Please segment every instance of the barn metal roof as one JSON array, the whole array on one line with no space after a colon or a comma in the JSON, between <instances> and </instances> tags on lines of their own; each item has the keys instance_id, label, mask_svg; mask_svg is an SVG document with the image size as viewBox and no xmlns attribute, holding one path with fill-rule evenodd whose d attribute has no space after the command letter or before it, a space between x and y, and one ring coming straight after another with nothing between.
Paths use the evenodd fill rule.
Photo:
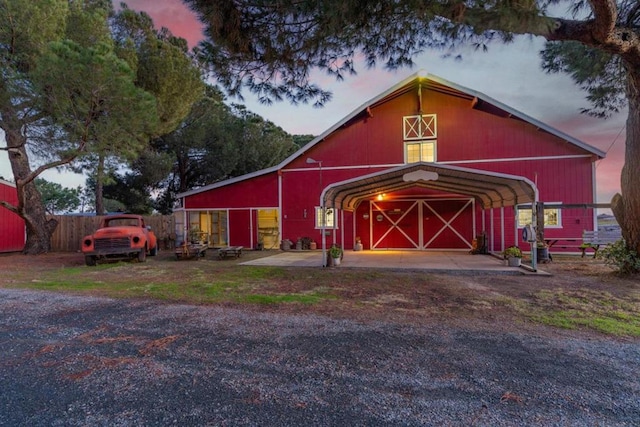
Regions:
<instances>
[{"instance_id":1,"label":"barn metal roof","mask_svg":"<svg viewBox=\"0 0 640 427\"><path fill-rule=\"evenodd\" d=\"M321 205L324 200L324 206L350 210L354 210L362 200L369 199L381 193L388 193L416 186L450 193L470 196L475 198L484 209L511 206L528 203L537 202L538 198L538 190L534 183L524 177L465 168L448 165L421 162L410 164L331 184L323 192L321 196Z\"/></svg>"}]
</instances>

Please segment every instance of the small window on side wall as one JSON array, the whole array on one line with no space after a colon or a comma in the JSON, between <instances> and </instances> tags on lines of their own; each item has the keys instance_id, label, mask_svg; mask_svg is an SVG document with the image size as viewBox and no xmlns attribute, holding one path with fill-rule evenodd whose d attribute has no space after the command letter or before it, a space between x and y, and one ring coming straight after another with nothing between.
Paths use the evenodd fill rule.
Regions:
<instances>
[{"instance_id":1,"label":"small window on side wall","mask_svg":"<svg viewBox=\"0 0 640 427\"><path fill-rule=\"evenodd\" d=\"M337 228L336 223L336 216L337 210L333 208L328 208L316 207L315 209L316 213L315 217L316 219L315 224L315 228L319 229L323 228L323 218L324 220L324 229L332 229ZM324 214L322 213L324 208Z\"/></svg>"},{"instance_id":2,"label":"small window on side wall","mask_svg":"<svg viewBox=\"0 0 640 427\"><path fill-rule=\"evenodd\" d=\"M561 210L557 208L544 208L544 224L546 228L562 228L561 217ZM532 215L530 206L523 206L517 206L517 223L519 228L527 225L532 223ZM561 204L558 202L554 202L554 204Z\"/></svg>"}]
</instances>

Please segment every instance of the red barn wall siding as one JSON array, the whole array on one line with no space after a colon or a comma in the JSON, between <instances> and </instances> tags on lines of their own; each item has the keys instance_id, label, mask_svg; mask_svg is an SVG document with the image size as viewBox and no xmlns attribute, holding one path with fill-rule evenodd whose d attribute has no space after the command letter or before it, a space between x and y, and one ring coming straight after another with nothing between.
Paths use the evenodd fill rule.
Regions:
<instances>
[{"instance_id":1,"label":"red barn wall siding","mask_svg":"<svg viewBox=\"0 0 640 427\"><path fill-rule=\"evenodd\" d=\"M471 101L427 90L423 90L424 114L437 114L437 158L439 162L549 156L584 155L584 151L523 121L499 116L472 108ZM402 117L417 114L417 96L416 92L410 92L371 109L373 117L368 117L364 112L352 120L348 125L337 130L307 153L309 157L323 161L323 167L404 164L403 124ZM289 164L288 168L304 167L305 156Z\"/></svg>"},{"instance_id":2,"label":"red barn wall siding","mask_svg":"<svg viewBox=\"0 0 640 427\"><path fill-rule=\"evenodd\" d=\"M530 124L516 120L503 118L477 111L468 109L453 110L448 109L438 114L438 161L490 159L557 156L583 154L579 149L552 135L538 130Z\"/></svg>"},{"instance_id":3,"label":"red barn wall siding","mask_svg":"<svg viewBox=\"0 0 640 427\"><path fill-rule=\"evenodd\" d=\"M222 209L230 207L237 208L248 207L278 207L278 181L277 172L272 173L260 176L206 191L185 197L185 209Z\"/></svg>"},{"instance_id":4,"label":"red barn wall siding","mask_svg":"<svg viewBox=\"0 0 640 427\"><path fill-rule=\"evenodd\" d=\"M515 222L515 210L511 207L505 207L503 211L499 208L490 209L485 211L485 221L486 227L485 231L488 239L488 244L489 250L498 252L511 245L523 246L518 240L514 226ZM503 219L504 217L504 235L502 229ZM482 228L478 228L480 233Z\"/></svg>"},{"instance_id":5,"label":"red barn wall siding","mask_svg":"<svg viewBox=\"0 0 640 427\"><path fill-rule=\"evenodd\" d=\"M593 202L593 191L592 166L590 158L554 159L531 161L466 164L465 167L523 176L537 183L540 201L548 203L579 204ZM561 228L545 228L545 237L580 237L583 230L591 230L595 227L593 223L594 213L593 209L561 209ZM514 218L513 210L509 209L510 214L504 214L508 224L513 224Z\"/></svg>"},{"instance_id":6,"label":"red barn wall siding","mask_svg":"<svg viewBox=\"0 0 640 427\"><path fill-rule=\"evenodd\" d=\"M309 168L308 166L303 170L283 171L282 176L282 198L283 238L292 240L294 244L299 237L310 237L317 241L321 238L321 231L315 228L315 209L320 203L320 171L318 167ZM325 169L323 162L322 179L322 186L341 181L361 175L363 171L346 169L335 170ZM336 234L337 243L351 246L353 242L352 235L340 231L346 226L340 222L341 216L339 216L339 229ZM333 243L333 233L327 237L328 244ZM346 242L341 242L340 238L344 234Z\"/></svg>"},{"instance_id":7,"label":"red barn wall siding","mask_svg":"<svg viewBox=\"0 0 640 427\"><path fill-rule=\"evenodd\" d=\"M341 216L344 220L340 224L341 230L339 230L339 242L344 249L351 250L355 247L354 223L354 212L344 211ZM343 241L342 236L345 236Z\"/></svg>"},{"instance_id":8,"label":"red barn wall siding","mask_svg":"<svg viewBox=\"0 0 640 427\"><path fill-rule=\"evenodd\" d=\"M9 252L20 251L24 248L25 240L25 225L23 220L16 214L3 207L0 207L0 252ZM16 187L0 182L0 199L15 205L18 203Z\"/></svg>"}]
</instances>

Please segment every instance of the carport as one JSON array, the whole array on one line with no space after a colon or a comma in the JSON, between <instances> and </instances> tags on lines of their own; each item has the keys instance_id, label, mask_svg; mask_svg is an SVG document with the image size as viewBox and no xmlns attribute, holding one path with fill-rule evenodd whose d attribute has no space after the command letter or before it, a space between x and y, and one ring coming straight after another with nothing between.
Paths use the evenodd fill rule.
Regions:
<instances>
[{"instance_id":1,"label":"carport","mask_svg":"<svg viewBox=\"0 0 640 427\"><path fill-rule=\"evenodd\" d=\"M405 165L334 183L324 188L320 200L320 205L323 209L334 208L350 211L355 210L362 201L371 199L375 194L388 193L414 187L425 188L442 192L462 195L474 198L484 211L518 205L532 204L532 223L536 224L536 211L535 207L538 202L538 190L533 182L524 177L461 167L451 165L420 162ZM322 235L323 266L327 266L326 251L326 234L323 226ZM535 251L532 251L532 267L535 271L537 263ZM504 235L504 221L502 221L501 235Z\"/></svg>"}]
</instances>

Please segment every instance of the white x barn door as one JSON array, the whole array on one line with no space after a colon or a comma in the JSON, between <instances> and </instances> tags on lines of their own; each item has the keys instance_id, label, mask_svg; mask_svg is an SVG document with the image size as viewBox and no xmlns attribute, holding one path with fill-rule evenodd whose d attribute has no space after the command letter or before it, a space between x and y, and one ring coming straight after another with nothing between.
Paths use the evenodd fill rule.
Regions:
<instances>
[{"instance_id":1,"label":"white x barn door","mask_svg":"<svg viewBox=\"0 0 640 427\"><path fill-rule=\"evenodd\" d=\"M471 249L473 236L474 206L473 199L459 200L423 200L423 232L421 233L422 241L422 249Z\"/></svg>"},{"instance_id":2,"label":"white x barn door","mask_svg":"<svg viewBox=\"0 0 640 427\"><path fill-rule=\"evenodd\" d=\"M372 201L370 205L370 223L371 249L401 249L416 250L439 249L463 249L467 250L471 248L473 236L474 211L475 207L472 199L416 199L410 200Z\"/></svg>"}]
</instances>

